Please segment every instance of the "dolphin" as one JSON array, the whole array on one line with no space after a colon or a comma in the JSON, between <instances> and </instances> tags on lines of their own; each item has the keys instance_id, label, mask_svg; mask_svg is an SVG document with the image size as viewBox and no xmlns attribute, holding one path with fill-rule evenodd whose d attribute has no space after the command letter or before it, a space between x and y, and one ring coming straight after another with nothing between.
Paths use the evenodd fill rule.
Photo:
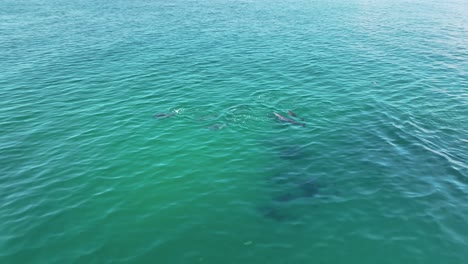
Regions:
<instances>
[{"instance_id":1,"label":"dolphin","mask_svg":"<svg viewBox=\"0 0 468 264\"><path fill-rule=\"evenodd\" d=\"M210 129L208 130L220 130L228 126L226 125L228 124L222 123L217 123L212 125L206 128Z\"/></svg>"},{"instance_id":2,"label":"dolphin","mask_svg":"<svg viewBox=\"0 0 468 264\"><path fill-rule=\"evenodd\" d=\"M290 146L284 147L280 149L279 150L279 157L283 159L288 159L290 160L303 158L305 154L306 154L303 146L297 145L292 145Z\"/></svg>"},{"instance_id":3,"label":"dolphin","mask_svg":"<svg viewBox=\"0 0 468 264\"><path fill-rule=\"evenodd\" d=\"M298 122L290 118L286 117L283 116L275 112L274 111L274 115L278 118L278 120L285 122L291 123L292 124L299 125L305 127L305 124L303 123Z\"/></svg>"},{"instance_id":4,"label":"dolphin","mask_svg":"<svg viewBox=\"0 0 468 264\"><path fill-rule=\"evenodd\" d=\"M297 117L297 115L293 112L290 110L288 110L288 114L293 117Z\"/></svg>"},{"instance_id":5,"label":"dolphin","mask_svg":"<svg viewBox=\"0 0 468 264\"><path fill-rule=\"evenodd\" d=\"M290 190L290 191L277 196L273 198L274 201L284 203L290 202L297 199L306 198L311 198L315 196L319 193L319 185L311 180L310 180L305 182L299 183L296 184L295 188L291 189Z\"/></svg>"},{"instance_id":6,"label":"dolphin","mask_svg":"<svg viewBox=\"0 0 468 264\"><path fill-rule=\"evenodd\" d=\"M153 117L157 119L161 119L170 117L176 115L176 113L158 113L160 114L155 114Z\"/></svg>"},{"instance_id":7,"label":"dolphin","mask_svg":"<svg viewBox=\"0 0 468 264\"><path fill-rule=\"evenodd\" d=\"M279 202L289 202L298 198L300 197L297 195L295 195L290 192L283 194L275 197L273 200Z\"/></svg>"},{"instance_id":8,"label":"dolphin","mask_svg":"<svg viewBox=\"0 0 468 264\"><path fill-rule=\"evenodd\" d=\"M288 110L288 115L292 117L298 118L298 117L295 113L290 110ZM304 118L299 118L303 121L304 121Z\"/></svg>"},{"instance_id":9,"label":"dolphin","mask_svg":"<svg viewBox=\"0 0 468 264\"><path fill-rule=\"evenodd\" d=\"M318 194L320 187L320 185L318 184L313 180L310 179L306 181L301 183L300 183L299 187L302 191L303 192L302 197L313 197Z\"/></svg>"},{"instance_id":10,"label":"dolphin","mask_svg":"<svg viewBox=\"0 0 468 264\"><path fill-rule=\"evenodd\" d=\"M279 222L282 222L295 219L281 210L280 209L280 208L273 206L260 206L262 207L258 207L257 210L262 216Z\"/></svg>"}]
</instances>

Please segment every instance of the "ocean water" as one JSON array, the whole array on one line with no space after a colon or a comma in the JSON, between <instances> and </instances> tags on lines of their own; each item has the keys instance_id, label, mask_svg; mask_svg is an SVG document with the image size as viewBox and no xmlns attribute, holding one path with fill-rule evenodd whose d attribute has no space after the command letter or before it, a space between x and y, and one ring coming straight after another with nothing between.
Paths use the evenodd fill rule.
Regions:
<instances>
[{"instance_id":1,"label":"ocean water","mask_svg":"<svg viewBox=\"0 0 468 264\"><path fill-rule=\"evenodd\" d=\"M370 263L468 264L468 2L464 0L437 1L431 0L309 0L199 0L71 1L35 0L23 1L1 0L0 13L0 263ZM298 123L280 122L274 113L293 119Z\"/></svg>"}]
</instances>

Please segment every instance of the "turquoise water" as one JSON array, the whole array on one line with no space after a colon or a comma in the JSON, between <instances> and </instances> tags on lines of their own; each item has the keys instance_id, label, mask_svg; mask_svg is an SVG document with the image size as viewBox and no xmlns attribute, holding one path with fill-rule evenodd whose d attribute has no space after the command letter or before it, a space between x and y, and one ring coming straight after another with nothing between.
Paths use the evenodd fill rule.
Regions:
<instances>
[{"instance_id":1,"label":"turquoise water","mask_svg":"<svg viewBox=\"0 0 468 264\"><path fill-rule=\"evenodd\" d=\"M373 263L468 263L468 3L464 1L381 0L319 1L294 0L118 1L24 1L2 0L0 6L0 263ZM273 112L303 123L305 127L278 121ZM287 115L290 109L297 117Z\"/></svg>"}]
</instances>

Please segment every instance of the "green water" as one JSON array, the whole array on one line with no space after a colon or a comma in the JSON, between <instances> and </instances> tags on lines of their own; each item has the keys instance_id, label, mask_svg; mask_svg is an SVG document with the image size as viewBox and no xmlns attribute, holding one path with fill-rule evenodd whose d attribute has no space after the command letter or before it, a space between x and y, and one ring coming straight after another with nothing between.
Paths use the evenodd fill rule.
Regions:
<instances>
[{"instance_id":1,"label":"green water","mask_svg":"<svg viewBox=\"0 0 468 264\"><path fill-rule=\"evenodd\" d=\"M468 263L468 3L464 1L342 0L314 1L298 0L114 1L1 0L0 11L0 263L402 263ZM274 112L304 123L305 127L277 121ZM290 109L297 117L287 115Z\"/></svg>"}]
</instances>

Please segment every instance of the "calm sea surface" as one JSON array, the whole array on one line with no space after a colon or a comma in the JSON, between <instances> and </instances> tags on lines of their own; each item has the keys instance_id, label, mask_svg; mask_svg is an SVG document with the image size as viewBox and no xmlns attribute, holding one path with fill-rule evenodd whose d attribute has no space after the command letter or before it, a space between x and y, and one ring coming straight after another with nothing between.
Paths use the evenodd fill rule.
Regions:
<instances>
[{"instance_id":1,"label":"calm sea surface","mask_svg":"<svg viewBox=\"0 0 468 264\"><path fill-rule=\"evenodd\" d=\"M97 1L1 0L0 9L0 263L209 263L278 264L327 263L370 264L381 263L468 264L468 2L464 0L435 1L431 0L309 0L174 0ZM279 122L274 113L293 119L298 123Z\"/></svg>"}]
</instances>

